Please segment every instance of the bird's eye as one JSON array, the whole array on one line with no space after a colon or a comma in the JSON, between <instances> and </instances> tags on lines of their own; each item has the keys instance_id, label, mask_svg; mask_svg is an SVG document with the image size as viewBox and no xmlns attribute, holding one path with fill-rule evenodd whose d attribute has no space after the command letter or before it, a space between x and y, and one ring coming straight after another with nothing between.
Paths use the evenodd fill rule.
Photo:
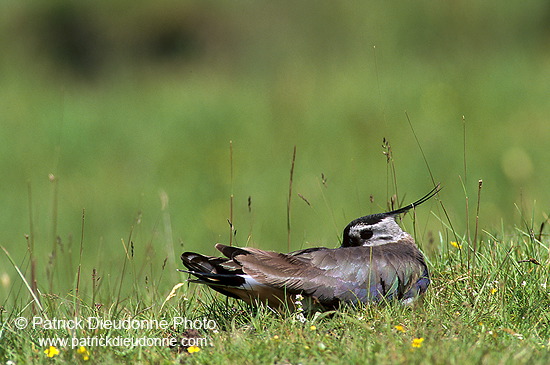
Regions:
<instances>
[{"instance_id":1,"label":"bird's eye","mask_svg":"<svg viewBox=\"0 0 550 365\"><path fill-rule=\"evenodd\" d=\"M361 239L365 239L365 240L369 239L373 236L373 232L371 230L367 230L365 229L360 231L360 235Z\"/></svg>"}]
</instances>

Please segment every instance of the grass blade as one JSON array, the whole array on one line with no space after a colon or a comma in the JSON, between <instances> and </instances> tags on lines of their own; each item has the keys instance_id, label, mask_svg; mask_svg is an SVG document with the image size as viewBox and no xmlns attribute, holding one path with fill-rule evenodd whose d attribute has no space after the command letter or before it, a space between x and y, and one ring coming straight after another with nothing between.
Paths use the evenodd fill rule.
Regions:
<instances>
[{"instance_id":1,"label":"grass blade","mask_svg":"<svg viewBox=\"0 0 550 365\"><path fill-rule=\"evenodd\" d=\"M12 265L16 270L18 274L23 281L28 290L37 306L38 306L41 312L45 311L44 310L38 298L32 289L30 285L21 271L7 250L2 246L0 246L0 247L4 252Z\"/></svg>"}]
</instances>

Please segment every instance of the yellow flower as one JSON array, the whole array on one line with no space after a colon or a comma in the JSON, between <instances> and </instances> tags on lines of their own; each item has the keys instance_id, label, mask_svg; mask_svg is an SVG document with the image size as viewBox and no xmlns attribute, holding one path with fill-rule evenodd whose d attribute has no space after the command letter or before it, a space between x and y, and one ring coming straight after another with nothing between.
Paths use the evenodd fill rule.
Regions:
<instances>
[{"instance_id":1,"label":"yellow flower","mask_svg":"<svg viewBox=\"0 0 550 365\"><path fill-rule=\"evenodd\" d=\"M450 244L451 245L456 248L460 250L461 249L461 245L457 242L455 241L451 241Z\"/></svg>"},{"instance_id":2,"label":"yellow flower","mask_svg":"<svg viewBox=\"0 0 550 365\"><path fill-rule=\"evenodd\" d=\"M395 329L400 332L405 332L405 328L401 325L397 325L393 327L395 328Z\"/></svg>"},{"instance_id":3,"label":"yellow flower","mask_svg":"<svg viewBox=\"0 0 550 365\"><path fill-rule=\"evenodd\" d=\"M271 338L274 340L279 340L279 336L277 335L275 335Z\"/></svg>"},{"instance_id":4,"label":"yellow flower","mask_svg":"<svg viewBox=\"0 0 550 365\"><path fill-rule=\"evenodd\" d=\"M78 348L77 353L81 355L81 356L84 361L88 361L90 357L90 352L85 348L87 347L82 346Z\"/></svg>"},{"instance_id":5,"label":"yellow flower","mask_svg":"<svg viewBox=\"0 0 550 365\"><path fill-rule=\"evenodd\" d=\"M421 347L424 340L424 338L414 338L411 345L414 348L419 348Z\"/></svg>"},{"instance_id":6,"label":"yellow flower","mask_svg":"<svg viewBox=\"0 0 550 365\"><path fill-rule=\"evenodd\" d=\"M46 357L52 358L60 353L60 352L56 347L52 346L51 346L43 352L48 356Z\"/></svg>"},{"instance_id":7,"label":"yellow flower","mask_svg":"<svg viewBox=\"0 0 550 365\"><path fill-rule=\"evenodd\" d=\"M187 351L190 353L195 353L200 351L201 349L199 347L195 346L191 346L187 348Z\"/></svg>"},{"instance_id":8,"label":"yellow flower","mask_svg":"<svg viewBox=\"0 0 550 365\"><path fill-rule=\"evenodd\" d=\"M317 329L315 325L311 325L310 328L311 331L315 331Z\"/></svg>"},{"instance_id":9,"label":"yellow flower","mask_svg":"<svg viewBox=\"0 0 550 365\"><path fill-rule=\"evenodd\" d=\"M495 294L498 290L497 288L492 288L490 292L491 294Z\"/></svg>"}]
</instances>

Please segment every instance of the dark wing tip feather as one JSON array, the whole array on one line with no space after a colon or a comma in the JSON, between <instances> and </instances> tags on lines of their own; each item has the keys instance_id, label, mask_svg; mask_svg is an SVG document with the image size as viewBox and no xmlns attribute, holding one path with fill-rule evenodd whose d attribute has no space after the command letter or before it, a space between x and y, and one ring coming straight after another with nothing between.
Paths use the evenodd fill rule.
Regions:
<instances>
[{"instance_id":1,"label":"dark wing tip feather","mask_svg":"<svg viewBox=\"0 0 550 365\"><path fill-rule=\"evenodd\" d=\"M421 198L413 203L401 208L386 213L384 214L391 215L395 215L403 213L409 210L414 208L419 205L425 202L437 194L441 189L442 188L440 183L438 183L431 191Z\"/></svg>"},{"instance_id":2,"label":"dark wing tip feather","mask_svg":"<svg viewBox=\"0 0 550 365\"><path fill-rule=\"evenodd\" d=\"M247 255L251 253L246 250L238 247L229 246L218 243L215 246L215 248L228 258L234 260L235 256L242 255Z\"/></svg>"},{"instance_id":3,"label":"dark wing tip feather","mask_svg":"<svg viewBox=\"0 0 550 365\"><path fill-rule=\"evenodd\" d=\"M188 270L178 269L178 271L188 273L193 275L208 283L213 283L209 280L211 280L215 283L223 283L224 285L235 286L242 285L245 281L243 278L235 274L222 274L203 272L199 272ZM225 279L229 280L232 283L225 283L224 280Z\"/></svg>"},{"instance_id":4,"label":"dark wing tip feather","mask_svg":"<svg viewBox=\"0 0 550 365\"><path fill-rule=\"evenodd\" d=\"M209 285L232 286L238 286L244 284L245 280L240 276L241 272L237 270L233 271L227 269L221 266L226 259L205 256L191 252L186 252L181 255L182 262L188 270L184 270L178 269L178 271L187 273L193 275L198 278L197 282Z\"/></svg>"},{"instance_id":5,"label":"dark wing tip feather","mask_svg":"<svg viewBox=\"0 0 550 365\"><path fill-rule=\"evenodd\" d=\"M215 266L210 262L209 258L203 255L192 252L184 252L181 256L182 263L186 267L192 271L201 272L215 272Z\"/></svg>"}]
</instances>

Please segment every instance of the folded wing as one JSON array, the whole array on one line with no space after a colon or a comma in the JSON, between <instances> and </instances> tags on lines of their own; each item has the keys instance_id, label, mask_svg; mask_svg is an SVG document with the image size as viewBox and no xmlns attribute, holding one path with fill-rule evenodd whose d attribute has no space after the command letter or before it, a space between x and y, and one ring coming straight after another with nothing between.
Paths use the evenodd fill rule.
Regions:
<instances>
[{"instance_id":1,"label":"folded wing","mask_svg":"<svg viewBox=\"0 0 550 365\"><path fill-rule=\"evenodd\" d=\"M292 302L291 296L297 294L312 298L325 307L335 307L341 302L376 302L385 299L396 299L407 301L424 292L429 284L428 272L422 255L414 245L398 242L386 245L382 249L378 246L368 247L316 248L297 251L286 254L250 248L239 248L217 244L216 248L228 259L188 253L182 254L182 260L189 272L197 277L196 282L205 284L226 295L244 300L249 303L256 299L267 302L274 307L286 302Z\"/></svg>"}]
</instances>

